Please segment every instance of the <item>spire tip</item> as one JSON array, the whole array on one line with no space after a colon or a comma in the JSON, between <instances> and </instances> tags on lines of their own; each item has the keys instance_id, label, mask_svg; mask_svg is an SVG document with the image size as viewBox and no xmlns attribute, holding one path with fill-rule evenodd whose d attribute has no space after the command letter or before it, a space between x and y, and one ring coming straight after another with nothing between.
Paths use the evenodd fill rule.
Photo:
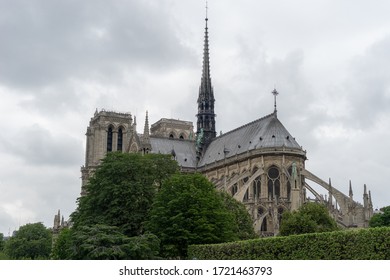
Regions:
<instances>
[{"instance_id":1,"label":"spire tip","mask_svg":"<svg viewBox=\"0 0 390 280\"><path fill-rule=\"evenodd\" d=\"M206 8L205 6L206 10L206 18L205 16L206 23L208 20L208 1L206 1Z\"/></svg>"},{"instance_id":2,"label":"spire tip","mask_svg":"<svg viewBox=\"0 0 390 280\"><path fill-rule=\"evenodd\" d=\"M279 94L277 90L276 89L275 87L273 91L272 92L272 93L274 96L274 111L275 115L277 113L277 109L276 96Z\"/></svg>"}]
</instances>

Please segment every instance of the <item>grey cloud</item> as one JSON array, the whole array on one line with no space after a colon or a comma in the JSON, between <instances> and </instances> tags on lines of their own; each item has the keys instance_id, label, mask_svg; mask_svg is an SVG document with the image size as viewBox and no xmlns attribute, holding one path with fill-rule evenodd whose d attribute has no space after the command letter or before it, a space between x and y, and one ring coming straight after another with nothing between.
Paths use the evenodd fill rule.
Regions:
<instances>
[{"instance_id":1,"label":"grey cloud","mask_svg":"<svg viewBox=\"0 0 390 280\"><path fill-rule=\"evenodd\" d=\"M372 126L379 116L390 111L390 64L387 62L390 61L390 36L378 42L371 47L362 55L354 59L351 64L349 80L346 81L345 90L349 95L350 105L352 109L350 124L364 129Z\"/></svg>"},{"instance_id":2,"label":"grey cloud","mask_svg":"<svg viewBox=\"0 0 390 280\"><path fill-rule=\"evenodd\" d=\"M51 227L54 215L60 209L66 220L76 207L76 199L80 193L81 182L79 178L79 165L74 164L69 166L64 166L52 164L40 165L32 165L21 160L14 156L0 162L0 176L1 180L0 185L1 190L0 203L0 232L7 232L10 226L11 231L28 222L34 222L43 221L47 227ZM17 168L7 168L7 166L17 166Z\"/></svg>"},{"instance_id":3,"label":"grey cloud","mask_svg":"<svg viewBox=\"0 0 390 280\"><path fill-rule=\"evenodd\" d=\"M1 135L0 141L4 151L2 152L12 155L20 157L28 164L41 165L70 166L81 162L82 148L81 144L78 139L76 139L66 134L54 135L48 130L36 124L31 126L23 128L5 135Z\"/></svg>"},{"instance_id":4,"label":"grey cloud","mask_svg":"<svg viewBox=\"0 0 390 280\"><path fill-rule=\"evenodd\" d=\"M166 20L169 16L169 11L164 5L138 1L121 2L115 1L42 1L36 0L28 2L18 0L14 1L1 1L0 8L2 19L0 23L0 32L3 38L0 48L0 81L5 84L20 87L39 87L65 80L71 77L97 78L102 77L120 77L124 68L146 67L150 70L155 69L165 70L184 58L186 51L180 44L178 39L175 35L174 26Z\"/></svg>"},{"instance_id":5,"label":"grey cloud","mask_svg":"<svg viewBox=\"0 0 390 280\"><path fill-rule=\"evenodd\" d=\"M14 221L12 217L1 207L0 208L0 233L3 233L4 236L8 236L9 234L11 235L14 229L14 228L10 226L14 224Z\"/></svg>"}]
</instances>

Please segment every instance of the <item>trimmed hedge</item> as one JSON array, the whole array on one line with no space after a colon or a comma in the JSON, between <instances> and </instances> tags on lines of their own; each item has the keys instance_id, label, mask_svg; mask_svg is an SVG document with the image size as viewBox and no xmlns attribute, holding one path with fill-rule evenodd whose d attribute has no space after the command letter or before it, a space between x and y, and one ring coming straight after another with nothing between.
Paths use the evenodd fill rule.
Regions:
<instances>
[{"instance_id":1,"label":"trimmed hedge","mask_svg":"<svg viewBox=\"0 0 390 280\"><path fill-rule=\"evenodd\" d=\"M390 259L390 227L383 227L381 228L357 229L331 232L296 235L289 236L258 239L236 242L211 245L189 245L188 252L189 259L235 260L255 260L259 259L266 260L371 260L369 259L385 260Z\"/></svg>"}]
</instances>

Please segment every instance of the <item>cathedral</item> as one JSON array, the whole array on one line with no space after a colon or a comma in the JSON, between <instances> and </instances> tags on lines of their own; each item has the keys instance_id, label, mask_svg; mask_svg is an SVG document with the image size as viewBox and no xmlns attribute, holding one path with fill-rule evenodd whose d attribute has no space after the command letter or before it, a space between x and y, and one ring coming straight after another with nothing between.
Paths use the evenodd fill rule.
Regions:
<instances>
[{"instance_id":1,"label":"cathedral","mask_svg":"<svg viewBox=\"0 0 390 280\"><path fill-rule=\"evenodd\" d=\"M148 112L146 112L145 124L142 133L138 132L136 118L130 114L101 110L96 110L87 128L85 165L81 168L82 178L81 195L85 194L85 187L89 178L107 152L118 151L129 153L158 153L171 155L178 163L182 172L199 172L205 175L219 190L227 192L245 205L252 218L255 231L262 236L272 236L278 234L281 217L284 211L292 211L297 209L303 204L310 201L326 205L331 215L341 227L367 227L373 212L371 196L364 184L363 204L354 200L351 182L348 195L344 194L331 184L330 180L326 182L305 168L306 153L277 117L276 97L278 93L275 88L272 92L275 98L274 109L272 113L218 136L216 132L216 115L214 111L215 98L211 81L210 72L208 21L206 16L201 80L197 100L196 129L191 121L185 121L163 118L149 126ZM313 183L323 188L327 195L320 194L312 187ZM310 193L314 198L309 198Z\"/></svg>"}]
</instances>

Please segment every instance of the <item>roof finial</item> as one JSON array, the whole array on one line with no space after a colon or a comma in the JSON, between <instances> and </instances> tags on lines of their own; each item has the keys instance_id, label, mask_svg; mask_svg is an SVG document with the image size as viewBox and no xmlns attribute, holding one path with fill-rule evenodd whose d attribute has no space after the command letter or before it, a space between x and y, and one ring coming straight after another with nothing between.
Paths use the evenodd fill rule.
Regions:
<instances>
[{"instance_id":1,"label":"roof finial","mask_svg":"<svg viewBox=\"0 0 390 280\"><path fill-rule=\"evenodd\" d=\"M273 91L272 92L272 93L274 96L274 113L276 116L277 112L277 108L276 97L279 93L277 91L275 87Z\"/></svg>"},{"instance_id":2,"label":"roof finial","mask_svg":"<svg viewBox=\"0 0 390 280\"><path fill-rule=\"evenodd\" d=\"M205 19L207 22L208 18L208 1L206 1L206 17Z\"/></svg>"}]
</instances>

